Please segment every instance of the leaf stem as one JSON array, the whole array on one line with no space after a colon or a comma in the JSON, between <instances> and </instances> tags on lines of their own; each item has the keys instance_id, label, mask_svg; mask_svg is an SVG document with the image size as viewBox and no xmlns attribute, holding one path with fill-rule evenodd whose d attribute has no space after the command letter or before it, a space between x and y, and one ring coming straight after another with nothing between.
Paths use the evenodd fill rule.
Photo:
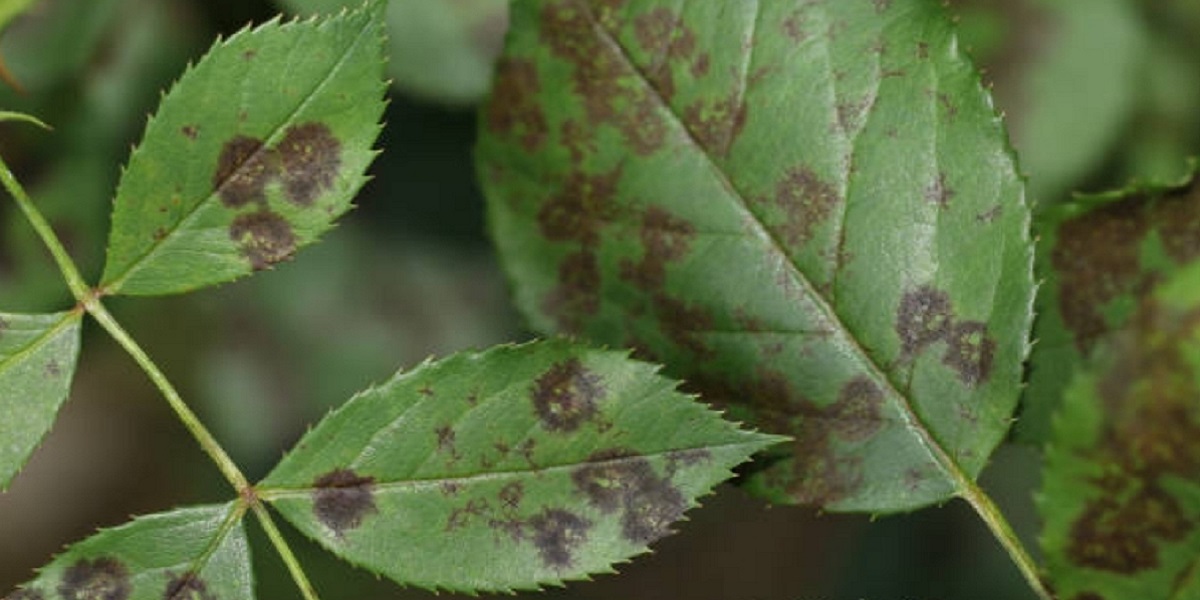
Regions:
<instances>
[{"instance_id":1,"label":"leaf stem","mask_svg":"<svg viewBox=\"0 0 1200 600\"><path fill-rule=\"evenodd\" d=\"M1039 573L1038 567L1007 520L987 493L969 478L964 478L961 489L961 497L968 502L992 532L993 536L1000 542L1040 600L1055 600L1053 593L1046 587Z\"/></svg>"},{"instance_id":2,"label":"leaf stem","mask_svg":"<svg viewBox=\"0 0 1200 600\"><path fill-rule=\"evenodd\" d=\"M107 310L95 295L89 295L84 301L84 307L100 324L127 352L138 364L161 392L174 412L204 450L216 464L218 468L239 494L250 488L248 480L219 443L182 399L178 392L153 361Z\"/></svg>"},{"instance_id":3,"label":"leaf stem","mask_svg":"<svg viewBox=\"0 0 1200 600\"><path fill-rule=\"evenodd\" d=\"M300 589L305 600L319 600L317 593L305 573L302 567L284 538L272 519L268 510L261 502L256 501L251 505L261 525L290 572L294 581Z\"/></svg>"},{"instance_id":4,"label":"leaf stem","mask_svg":"<svg viewBox=\"0 0 1200 600\"><path fill-rule=\"evenodd\" d=\"M49 224L33 203L24 189L16 179L5 162L0 157L0 180L48 249L62 274L73 296L81 303L92 294L90 287L84 280L74 262Z\"/></svg>"}]
</instances>

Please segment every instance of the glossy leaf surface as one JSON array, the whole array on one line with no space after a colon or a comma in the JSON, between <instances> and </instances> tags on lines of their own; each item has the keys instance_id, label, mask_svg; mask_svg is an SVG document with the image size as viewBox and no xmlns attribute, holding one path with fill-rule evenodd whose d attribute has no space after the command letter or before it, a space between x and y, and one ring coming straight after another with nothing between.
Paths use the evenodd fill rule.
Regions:
<instances>
[{"instance_id":1,"label":"glossy leaf surface","mask_svg":"<svg viewBox=\"0 0 1200 600\"><path fill-rule=\"evenodd\" d=\"M67 600L249 600L254 599L250 555L241 519L233 504L182 509L138 518L122 526L102 531L70 547L40 571L38 577L6 596L6 600L62 599Z\"/></svg>"},{"instance_id":2,"label":"glossy leaf surface","mask_svg":"<svg viewBox=\"0 0 1200 600\"><path fill-rule=\"evenodd\" d=\"M485 95L491 80L493 63L501 48L506 29L509 0L465 0L443 1L415 0L389 0L386 14L389 47L388 70L394 86L399 90L434 101L453 105L475 103ZM357 6L357 0L279 0L281 4L301 14L332 14L343 8Z\"/></svg>"},{"instance_id":3,"label":"glossy leaf surface","mask_svg":"<svg viewBox=\"0 0 1200 600\"><path fill-rule=\"evenodd\" d=\"M478 154L494 235L524 312L538 330L575 332L612 345L629 346L662 363L714 402L743 408L757 425L796 437L791 455L773 463L751 480L754 488L774 500L818 505L835 510L892 511L915 508L950 497L977 474L1009 426L1027 346L1033 285L1027 208L1002 129L973 68L959 51L950 24L936 2L854 0L684 3L646 0L544 0L513 3L512 30L483 119Z\"/></svg>"},{"instance_id":4,"label":"glossy leaf surface","mask_svg":"<svg viewBox=\"0 0 1200 600\"><path fill-rule=\"evenodd\" d=\"M1062 598L1120 600L1149 598L1200 599L1200 415L1200 265L1192 265L1149 294L1142 297L1123 328L1098 340L1092 357L1078 371L1066 393L1064 405L1054 420L1054 435L1047 456L1040 507L1045 523L1043 544L1052 581Z\"/></svg>"},{"instance_id":5,"label":"glossy leaf surface","mask_svg":"<svg viewBox=\"0 0 1200 600\"><path fill-rule=\"evenodd\" d=\"M0 491L5 489L52 426L61 407L69 394L80 346L80 312L69 312L49 315L20 315L0 314L0 429Z\"/></svg>"},{"instance_id":6,"label":"glossy leaf surface","mask_svg":"<svg viewBox=\"0 0 1200 600\"><path fill-rule=\"evenodd\" d=\"M324 19L282 24L275 22L241 32L218 44L175 85L148 126L142 143L132 156L118 189L102 286L112 293L143 295L174 293L231 280L290 258L301 247L317 239L349 206L375 153L372 149L382 108L382 24L378 6Z\"/></svg>"},{"instance_id":7,"label":"glossy leaf surface","mask_svg":"<svg viewBox=\"0 0 1200 600\"><path fill-rule=\"evenodd\" d=\"M741 431L712 411L675 390L675 382L655 374L655 368L612 351L591 350L566 341L557 340L456 355L421 367L362 393L318 424L259 486L261 496L309 536L346 560L405 584L469 591L528 589L610 571L613 564L646 551L647 545L667 534L697 498L731 475L729 469L779 438Z\"/></svg>"},{"instance_id":8,"label":"glossy leaf surface","mask_svg":"<svg viewBox=\"0 0 1200 600\"><path fill-rule=\"evenodd\" d=\"M1037 225L1041 240L1038 251L1038 271L1045 282L1040 289L1035 335L1038 343L1032 357L1029 388L1018 430L1021 439L1043 443L1049 436L1051 417L1073 372L1107 334L1124 326L1147 292L1161 280L1200 258L1200 186L1194 180L1184 185L1166 189L1136 189L1080 199L1041 211Z\"/></svg>"}]
</instances>

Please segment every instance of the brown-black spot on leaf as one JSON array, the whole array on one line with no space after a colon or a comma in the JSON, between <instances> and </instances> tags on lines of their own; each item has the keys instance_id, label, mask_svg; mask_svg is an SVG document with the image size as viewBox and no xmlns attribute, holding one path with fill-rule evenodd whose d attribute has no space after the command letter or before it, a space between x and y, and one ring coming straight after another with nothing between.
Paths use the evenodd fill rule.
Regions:
<instances>
[{"instance_id":1,"label":"brown-black spot on leaf","mask_svg":"<svg viewBox=\"0 0 1200 600\"><path fill-rule=\"evenodd\" d=\"M528 523L532 530L532 542L537 549L546 567L557 569L570 568L574 563L574 556L577 549L588 541L589 530L593 527L593 523L581 516L563 509L549 508L531 518Z\"/></svg>"},{"instance_id":2,"label":"brown-black spot on leaf","mask_svg":"<svg viewBox=\"0 0 1200 600\"><path fill-rule=\"evenodd\" d=\"M452 510L447 518L445 531L451 531L465 527L471 523L474 517L483 517L491 511L491 505L485 498L474 498L467 501L467 503Z\"/></svg>"},{"instance_id":3,"label":"brown-black spot on leaf","mask_svg":"<svg viewBox=\"0 0 1200 600\"><path fill-rule=\"evenodd\" d=\"M114 558L108 557L101 557L90 560L83 558L65 570L58 587L59 595L65 600L126 600L132 594L132 586L129 573L124 564Z\"/></svg>"},{"instance_id":4,"label":"brown-black spot on leaf","mask_svg":"<svg viewBox=\"0 0 1200 600\"><path fill-rule=\"evenodd\" d=\"M575 469L571 475L575 487L586 496L590 503L605 513L613 513L621 507L625 498L640 486L654 478L655 474L649 462L642 458L637 458L631 450L619 448L596 452L588 458L588 462Z\"/></svg>"},{"instance_id":5,"label":"brown-black spot on leaf","mask_svg":"<svg viewBox=\"0 0 1200 600\"><path fill-rule=\"evenodd\" d=\"M540 18L539 38L555 56L568 62L573 66L571 90L582 103L590 125L606 124L616 127L636 154L648 156L663 146L667 130L666 120L659 112L659 101L649 87L629 84L630 76L636 75L621 52L606 44L596 34L596 27L605 28L614 24L602 15L607 12L601 7L590 7L571 0L544 3ZM616 37L616 32L610 30L608 34Z\"/></svg>"},{"instance_id":6,"label":"brown-black spot on leaf","mask_svg":"<svg viewBox=\"0 0 1200 600\"><path fill-rule=\"evenodd\" d=\"M544 296L541 303L542 310L556 320L560 329L569 332L579 332L582 327L582 319L589 315L593 315L599 310L601 279L596 253L588 249L568 255L559 265L558 274L559 284Z\"/></svg>"},{"instance_id":7,"label":"brown-black spot on leaf","mask_svg":"<svg viewBox=\"0 0 1200 600\"><path fill-rule=\"evenodd\" d=\"M923 351L927 346L945 338L951 332L954 316L949 295L931 286L921 286L902 295L897 311L896 322L896 330L901 342L901 349L904 356L911 357Z\"/></svg>"},{"instance_id":8,"label":"brown-black spot on leaf","mask_svg":"<svg viewBox=\"0 0 1200 600\"><path fill-rule=\"evenodd\" d=\"M883 422L881 412L884 396L878 385L866 377L860 376L852 379L843 386L839 394L838 400L824 411L830 417L831 425L837 435L843 439L856 442L865 440L876 434L882 428Z\"/></svg>"},{"instance_id":9,"label":"brown-black spot on leaf","mask_svg":"<svg viewBox=\"0 0 1200 600\"><path fill-rule=\"evenodd\" d=\"M313 511L318 520L340 537L360 527L367 517L378 512L375 501L375 479L371 477L364 477L349 469L337 469L319 477L313 482Z\"/></svg>"},{"instance_id":10,"label":"brown-black spot on leaf","mask_svg":"<svg viewBox=\"0 0 1200 600\"><path fill-rule=\"evenodd\" d=\"M715 319L711 313L703 307L689 304L679 299L664 293L656 293L652 298L653 310L662 330L675 345L690 352L699 357L706 357L712 354L712 350L702 338L702 334L715 328Z\"/></svg>"},{"instance_id":11,"label":"brown-black spot on leaf","mask_svg":"<svg viewBox=\"0 0 1200 600\"><path fill-rule=\"evenodd\" d=\"M835 209L842 203L842 199L836 188L824 181L808 167L801 166L789 169L783 178L777 183L774 198L758 199L760 203L774 204L783 212L785 219L781 226L781 233L789 248L795 249L807 243L812 237L817 227L832 215Z\"/></svg>"},{"instance_id":12,"label":"brown-black spot on leaf","mask_svg":"<svg viewBox=\"0 0 1200 600\"><path fill-rule=\"evenodd\" d=\"M309 122L289 127L275 149L280 161L285 197L298 206L311 206L321 192L331 189L342 163L341 144L327 125L319 122Z\"/></svg>"},{"instance_id":13,"label":"brown-black spot on leaf","mask_svg":"<svg viewBox=\"0 0 1200 600\"><path fill-rule=\"evenodd\" d=\"M218 600L215 594L209 591L206 582L193 572L188 572L178 577L174 577L169 581L163 594L163 600Z\"/></svg>"},{"instance_id":14,"label":"brown-black spot on leaf","mask_svg":"<svg viewBox=\"0 0 1200 600\"><path fill-rule=\"evenodd\" d=\"M492 133L517 139L524 150L531 153L540 149L548 138L549 128L538 99L541 88L537 68L531 60L503 57L497 63L491 98L486 108L485 123Z\"/></svg>"},{"instance_id":15,"label":"brown-black spot on leaf","mask_svg":"<svg viewBox=\"0 0 1200 600\"><path fill-rule=\"evenodd\" d=\"M253 203L266 204L265 190L267 185L275 175L278 167L273 151L264 147L262 140L247 136L237 135L223 145L212 180L213 187L218 193L223 204L230 208L238 208Z\"/></svg>"},{"instance_id":16,"label":"brown-black spot on leaf","mask_svg":"<svg viewBox=\"0 0 1200 600\"><path fill-rule=\"evenodd\" d=\"M1141 488L1129 501L1122 502L1110 497L1103 497L1089 504L1080 518L1073 523L1067 549L1068 556L1075 564L1099 570L1130 574L1159 567L1159 554L1156 540L1179 541L1194 527L1187 519L1177 501L1157 487Z\"/></svg>"},{"instance_id":17,"label":"brown-black spot on leaf","mask_svg":"<svg viewBox=\"0 0 1200 600\"><path fill-rule=\"evenodd\" d=\"M457 449L456 438L456 433L451 425L443 425L434 430L437 440L437 450L441 453L448 454L452 459L456 459L460 457Z\"/></svg>"},{"instance_id":18,"label":"brown-black spot on leaf","mask_svg":"<svg viewBox=\"0 0 1200 600\"><path fill-rule=\"evenodd\" d=\"M793 445L794 464L790 482L786 482L789 495L800 504L822 506L834 503L856 494L863 484L862 457L839 454L832 444L831 435L822 419L808 419L792 431L795 438Z\"/></svg>"},{"instance_id":19,"label":"brown-black spot on leaf","mask_svg":"<svg viewBox=\"0 0 1200 600\"><path fill-rule=\"evenodd\" d=\"M713 155L722 157L727 155L746 124L748 108L739 94L733 93L724 98L713 100L698 100L685 107L682 116L683 123L690 133L706 151Z\"/></svg>"},{"instance_id":20,"label":"brown-black spot on leaf","mask_svg":"<svg viewBox=\"0 0 1200 600\"><path fill-rule=\"evenodd\" d=\"M2 317L0 317L0 338L2 340L10 326L8 321Z\"/></svg>"},{"instance_id":21,"label":"brown-black spot on leaf","mask_svg":"<svg viewBox=\"0 0 1200 600\"><path fill-rule=\"evenodd\" d=\"M638 262L624 260L621 264L621 278L632 283L643 290L652 292L660 289L664 286L666 277L666 266L671 262L679 260L687 254L696 235L695 227L691 222L681 219L658 207L649 207L643 216L640 235L644 250L643 258Z\"/></svg>"},{"instance_id":22,"label":"brown-black spot on leaf","mask_svg":"<svg viewBox=\"0 0 1200 600\"><path fill-rule=\"evenodd\" d=\"M990 336L984 323L976 321L965 321L954 325L946 336L947 346L942 358L942 363L953 369L958 377L964 384L973 387L985 382L990 377L995 353L995 342Z\"/></svg>"},{"instance_id":23,"label":"brown-black spot on leaf","mask_svg":"<svg viewBox=\"0 0 1200 600\"><path fill-rule=\"evenodd\" d=\"M569 433L577 430L585 423L593 420L598 414L598 404L605 397L605 390L599 375L583 366L578 358L572 358L554 365L538 378L532 390L532 398L535 411L546 429L551 431Z\"/></svg>"},{"instance_id":24,"label":"brown-black spot on leaf","mask_svg":"<svg viewBox=\"0 0 1200 600\"><path fill-rule=\"evenodd\" d=\"M542 206L537 215L539 229L549 241L574 241L589 246L598 243L600 230L618 215L617 204L614 200L623 169L618 166L612 170L594 175L578 171L570 173L563 183L561 189Z\"/></svg>"},{"instance_id":25,"label":"brown-black spot on leaf","mask_svg":"<svg viewBox=\"0 0 1200 600\"><path fill-rule=\"evenodd\" d=\"M507 484L502 488L498 494L502 509L507 510L514 510L518 509L525 495L524 484L518 480Z\"/></svg>"},{"instance_id":26,"label":"brown-black spot on leaf","mask_svg":"<svg viewBox=\"0 0 1200 600\"><path fill-rule=\"evenodd\" d=\"M654 478L646 481L625 497L625 507L621 520L623 537L633 543L648 544L671 533L671 525L682 517L687 507L686 500L680 491L666 479Z\"/></svg>"},{"instance_id":27,"label":"brown-black spot on leaf","mask_svg":"<svg viewBox=\"0 0 1200 600\"><path fill-rule=\"evenodd\" d=\"M938 173L937 177L925 187L923 195L925 200L931 204L943 209L948 208L951 200L955 195L955 191L948 186L945 173Z\"/></svg>"},{"instance_id":28,"label":"brown-black spot on leaf","mask_svg":"<svg viewBox=\"0 0 1200 600\"><path fill-rule=\"evenodd\" d=\"M260 211L239 215L231 224L229 230L230 238L239 244L242 255L246 257L254 270L262 270L293 256L296 250L296 239L291 226L281 215L267 210Z\"/></svg>"},{"instance_id":29,"label":"brown-black spot on leaf","mask_svg":"<svg viewBox=\"0 0 1200 600\"><path fill-rule=\"evenodd\" d=\"M196 125L184 125L180 130L183 135L191 140L195 140L197 138L199 131L199 127Z\"/></svg>"}]
</instances>

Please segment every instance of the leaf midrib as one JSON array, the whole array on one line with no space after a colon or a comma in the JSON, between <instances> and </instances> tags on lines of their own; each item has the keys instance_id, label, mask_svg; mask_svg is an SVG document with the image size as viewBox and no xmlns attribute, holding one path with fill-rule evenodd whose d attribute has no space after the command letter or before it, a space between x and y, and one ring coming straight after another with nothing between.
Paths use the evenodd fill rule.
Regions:
<instances>
[{"instance_id":1,"label":"leaf midrib","mask_svg":"<svg viewBox=\"0 0 1200 600\"><path fill-rule=\"evenodd\" d=\"M597 461L586 460L520 469L511 469L479 472L469 474L439 477L403 479L373 484L376 490L435 487L447 483L470 483L518 477L538 476L566 471L585 465L600 465L619 464L627 461L665 458L672 454L700 451L709 451L733 448L756 447L766 447L773 443L778 436L770 436L766 434L752 434L760 437L751 440L684 448L675 448ZM269 487L257 488L258 496L267 501L296 498L311 494L315 487Z\"/></svg>"},{"instance_id":2,"label":"leaf midrib","mask_svg":"<svg viewBox=\"0 0 1200 600\"><path fill-rule=\"evenodd\" d=\"M112 282L103 286L108 294L118 294L127 280L143 268L146 263L169 241L196 219L202 208L211 204L219 194L221 185L199 201L160 239L154 239L142 254L128 264L123 272L115 277ZM344 66L350 55L354 53L366 32L373 30L372 23L368 21L336 63L326 74L282 120L270 130L270 134L264 138L264 142L253 156L263 152L270 142L278 139L285 125L293 122L298 114L311 103L313 99ZM251 161L247 160L236 170L230 174L230 178L239 173ZM278 30L282 30L294 24L278 25ZM326 22L321 27L332 26L333 22ZM259 29L248 33L255 33L264 30Z\"/></svg>"},{"instance_id":3,"label":"leaf midrib","mask_svg":"<svg viewBox=\"0 0 1200 600\"><path fill-rule=\"evenodd\" d=\"M885 393L897 399L901 415L908 429L914 433L919 443L944 473L959 495L969 491L970 478L937 440L908 398L876 362L852 333L825 297L819 293L808 277L791 256L782 242L750 207L746 198L669 103L650 82L649 78L633 60L626 50L598 20L586 0L570 0L584 14L600 42L606 45L623 63L627 70L637 76L662 110L671 116L674 125L686 135L689 143L705 160L721 185L736 202L737 208L745 214L771 250L785 258L793 277L824 319L834 326L834 332L846 341L867 368L872 379L885 386ZM754 22L758 21L760 6L756 0ZM750 43L751 50L757 46L752 37ZM748 88L748 82L744 82L742 88Z\"/></svg>"}]
</instances>

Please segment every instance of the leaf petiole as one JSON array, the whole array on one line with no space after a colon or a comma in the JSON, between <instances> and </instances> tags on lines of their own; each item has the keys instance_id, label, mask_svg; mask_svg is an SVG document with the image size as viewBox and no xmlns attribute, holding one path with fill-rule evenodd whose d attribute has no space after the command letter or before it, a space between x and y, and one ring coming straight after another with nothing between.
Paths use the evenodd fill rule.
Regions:
<instances>
[{"instance_id":1,"label":"leaf petiole","mask_svg":"<svg viewBox=\"0 0 1200 600\"><path fill-rule=\"evenodd\" d=\"M302 567L271 517L269 512L263 504L255 499L252 504L252 508L261 525L287 567L295 582L299 588L305 600L319 600L317 593L305 573Z\"/></svg>"},{"instance_id":2,"label":"leaf petiole","mask_svg":"<svg viewBox=\"0 0 1200 600\"><path fill-rule=\"evenodd\" d=\"M1003 547L1040 600L1055 600L1054 594L1045 586L1036 563L1025 548L1008 521L987 493L982 490L976 483L965 477L961 489L961 497L969 503Z\"/></svg>"}]
</instances>

